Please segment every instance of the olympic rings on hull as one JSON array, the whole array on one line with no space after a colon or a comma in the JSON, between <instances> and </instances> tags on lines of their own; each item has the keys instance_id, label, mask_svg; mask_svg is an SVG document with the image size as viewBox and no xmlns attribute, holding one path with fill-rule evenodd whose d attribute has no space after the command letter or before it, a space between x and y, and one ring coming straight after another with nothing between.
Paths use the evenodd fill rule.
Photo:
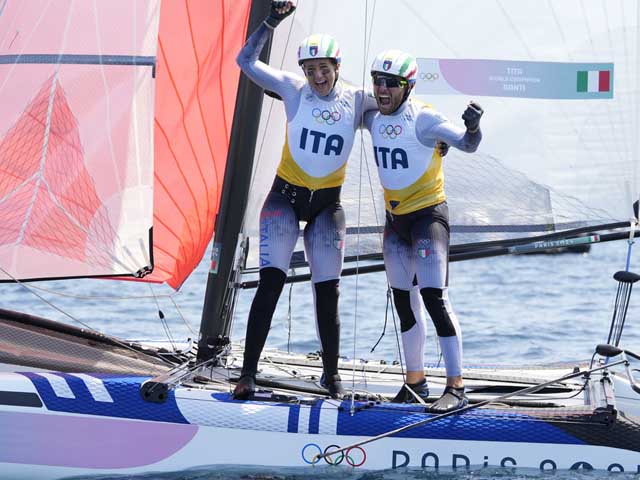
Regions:
<instances>
[{"instance_id":1,"label":"olympic rings on hull","mask_svg":"<svg viewBox=\"0 0 640 480\"><path fill-rule=\"evenodd\" d=\"M323 458L328 465L338 466L345 461L350 467L360 467L366 462L366 453L363 448L357 446L348 449L346 452L339 452L334 455L330 455ZM332 451L340 449L341 447L335 444L327 446L324 450L317 444L313 443L307 443L302 449L301 453L303 461L307 464L314 465L319 462L317 455L326 454Z\"/></svg>"},{"instance_id":2,"label":"olympic rings on hull","mask_svg":"<svg viewBox=\"0 0 640 480\"><path fill-rule=\"evenodd\" d=\"M325 123L328 125L332 125L341 120L341 115L339 111L334 111L332 112L328 110L322 110L318 108L314 108L312 111L312 115L318 123Z\"/></svg>"},{"instance_id":3,"label":"olympic rings on hull","mask_svg":"<svg viewBox=\"0 0 640 480\"><path fill-rule=\"evenodd\" d=\"M379 128L379 134L384 138L394 139L401 135L403 130L401 125L386 125L382 124Z\"/></svg>"}]
</instances>

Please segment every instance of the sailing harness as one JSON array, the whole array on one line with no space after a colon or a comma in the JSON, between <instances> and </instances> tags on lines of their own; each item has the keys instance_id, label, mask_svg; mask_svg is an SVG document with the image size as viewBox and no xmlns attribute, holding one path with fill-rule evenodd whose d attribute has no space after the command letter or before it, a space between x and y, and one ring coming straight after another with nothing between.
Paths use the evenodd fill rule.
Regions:
<instances>
[{"instance_id":1,"label":"sailing harness","mask_svg":"<svg viewBox=\"0 0 640 480\"><path fill-rule=\"evenodd\" d=\"M308 188L292 184L277 175L270 191L281 195L289 202L295 213L299 221L309 221L315 218L323 209L332 204L340 204L340 197L341 187L324 188L316 190L312 190Z\"/></svg>"}]
</instances>

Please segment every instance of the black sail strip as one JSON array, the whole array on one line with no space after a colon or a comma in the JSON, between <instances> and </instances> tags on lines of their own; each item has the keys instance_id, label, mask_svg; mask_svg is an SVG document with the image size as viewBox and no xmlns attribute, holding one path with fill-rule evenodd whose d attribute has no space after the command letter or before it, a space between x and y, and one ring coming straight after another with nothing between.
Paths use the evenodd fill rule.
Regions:
<instances>
[{"instance_id":1,"label":"black sail strip","mask_svg":"<svg viewBox=\"0 0 640 480\"><path fill-rule=\"evenodd\" d=\"M156 57L152 56L118 55L75 54L20 54L18 55L0 55L0 64L71 64L76 65L80 64L91 65L118 65L125 66L129 65L138 66L152 66L152 76L155 77L156 61Z\"/></svg>"}]
</instances>

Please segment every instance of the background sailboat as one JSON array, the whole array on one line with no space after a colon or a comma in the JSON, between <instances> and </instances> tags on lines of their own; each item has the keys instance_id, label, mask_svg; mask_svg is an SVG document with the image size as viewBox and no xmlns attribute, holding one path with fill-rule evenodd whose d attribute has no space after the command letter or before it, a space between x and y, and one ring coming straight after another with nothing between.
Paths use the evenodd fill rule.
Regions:
<instances>
[{"instance_id":1,"label":"background sailboat","mask_svg":"<svg viewBox=\"0 0 640 480\"><path fill-rule=\"evenodd\" d=\"M89 473L130 473L181 469L209 463L306 466L334 443L343 445L426 417L420 407L392 407L361 402L336 404L316 396L292 396L293 389L322 394L314 382L318 361L286 355L274 369L295 365L300 374L288 383L267 371L280 393L243 403L230 400L228 379L236 373L227 343L235 296L246 254L250 268L255 238L255 216L274 170L283 137L282 109L277 103L260 108L262 93L244 82L235 90L238 73L232 61L246 33L264 17L268 4L261 2L109 2L50 4L32 1L2 5L2 98L12 107L2 117L3 150L25 162L17 171L12 160L3 165L4 202L17 204L6 212L21 212L5 237L5 280L61 277L130 275L179 287L198 262L216 225L209 291L198 351L166 352L4 311L2 346L4 367L24 371L1 376L0 414L8 427L0 437L3 468L13 476L52 478ZM482 150L471 159L451 153L447 158L448 188L459 255L494 254L539 235L581 228L593 230L627 225L638 193L637 170L637 6L628 0L612 4L574 1L533 7L497 2L299 2L295 17L275 33L271 63L296 72L294 51L300 38L317 29L338 36L345 54L343 77L364 84L370 59L391 40L417 54L425 64L417 92L454 119L471 95L484 95L487 133ZM636 466L637 400L626 377L613 375L627 418L615 418L608 382L578 382L557 385L569 401L547 400L558 391L548 390L532 402L461 415L471 429L456 429L448 422L352 450L347 461L372 470L401 465L450 465L463 459L500 465L506 448L521 466L566 468L588 459L596 468ZM437 62L438 72L427 69L431 58L510 61L514 70L528 62L556 62L538 78L556 86L558 66L583 61L580 71L574 66L576 98L531 98L519 94L537 77L513 71L509 80L496 79L502 93L462 88L461 95L435 95L434 73L445 74L450 65ZM349 255L377 255L381 214L375 183L369 188L367 137L350 159L349 183L344 196L350 223ZM526 372L513 381L513 370L476 375L475 393L480 399L550 378L555 371ZM578 78L584 67L612 65L608 93L580 92ZM358 382L392 391L401 380L400 369L370 366ZM246 459L247 429L257 444L279 446ZM486 46L477 41L467 26L474 23L491 34ZM235 132L225 164L232 112ZM614 161L619 170L609 169L602 156ZM336 14L360 23L335 22ZM208 366L190 372L195 360ZM129 22L126 34L115 27ZM152 150L156 172L149 169Z\"/></svg>"}]
</instances>

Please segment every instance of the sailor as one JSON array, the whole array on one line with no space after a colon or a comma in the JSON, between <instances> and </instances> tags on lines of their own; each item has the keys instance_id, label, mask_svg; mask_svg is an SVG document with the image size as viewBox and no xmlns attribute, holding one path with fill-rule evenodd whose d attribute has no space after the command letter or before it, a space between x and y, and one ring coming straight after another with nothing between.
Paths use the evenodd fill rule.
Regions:
<instances>
[{"instance_id":1,"label":"sailor","mask_svg":"<svg viewBox=\"0 0 640 480\"><path fill-rule=\"evenodd\" d=\"M339 279L342 268L346 230L344 213L340 201L340 191L345 177L346 163L352 148L356 129L360 126L364 112L378 108L374 97L339 80L341 56L339 45L334 38L326 34L312 35L304 40L298 50L298 61L304 77L272 68L257 59L272 30L296 8L291 2L272 1L270 14L263 23L250 37L236 59L243 72L259 86L278 95L283 100L287 121L287 134L275 180L261 211L260 282L250 310L247 328L242 373L234 391L235 398L246 399L254 392L258 361L266 340L275 308L283 288L292 253L299 235L299 221L305 221L304 243L311 270L318 333L320 338L324 373L322 383L332 397L339 398L344 393L338 371L340 328L338 307Z\"/></svg>"},{"instance_id":2,"label":"sailor","mask_svg":"<svg viewBox=\"0 0 640 480\"><path fill-rule=\"evenodd\" d=\"M426 309L435 327L446 367L447 383L442 396L431 405L430 412L441 413L461 408L467 404L461 367L462 349L460 327L448 297L448 256L450 236L447 204L445 199L442 157L436 145L439 140L466 152L475 152L482 137L479 125L483 110L476 102L470 102L462 116L466 129L457 126L428 105L409 98L414 86L418 67L414 57L398 50L386 50L374 59L371 70L374 92L380 111L366 113L365 123L372 136L374 155L385 197L386 221L384 232L383 255L389 283L393 291L394 303L400 318L404 353L407 372L405 383L392 402L416 402L413 392L425 400L429 396L423 365L424 331L416 320L410 304L410 294L415 278Z\"/></svg>"}]
</instances>

